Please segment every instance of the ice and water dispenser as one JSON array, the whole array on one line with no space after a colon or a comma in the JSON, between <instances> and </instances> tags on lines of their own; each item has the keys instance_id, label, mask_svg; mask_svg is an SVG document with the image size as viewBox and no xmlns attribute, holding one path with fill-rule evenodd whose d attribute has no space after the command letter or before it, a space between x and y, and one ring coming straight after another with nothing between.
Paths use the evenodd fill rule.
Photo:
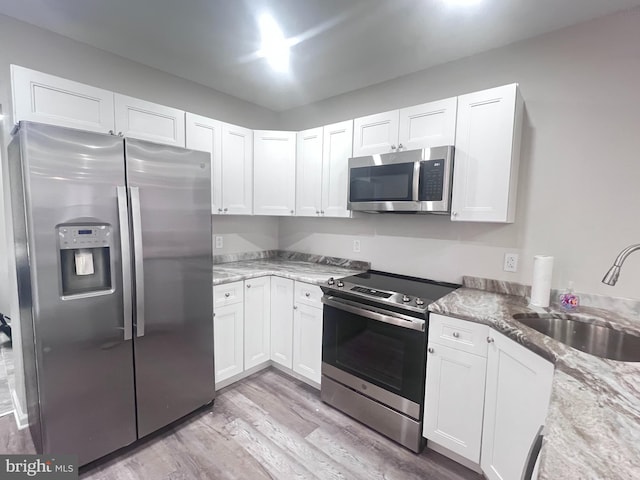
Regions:
<instances>
[{"instance_id":1,"label":"ice and water dispenser","mask_svg":"<svg viewBox=\"0 0 640 480\"><path fill-rule=\"evenodd\" d=\"M63 297L111 290L112 286L111 264L112 230L110 226L105 224L64 224L57 227L59 256L60 260L62 295Z\"/></svg>"}]
</instances>

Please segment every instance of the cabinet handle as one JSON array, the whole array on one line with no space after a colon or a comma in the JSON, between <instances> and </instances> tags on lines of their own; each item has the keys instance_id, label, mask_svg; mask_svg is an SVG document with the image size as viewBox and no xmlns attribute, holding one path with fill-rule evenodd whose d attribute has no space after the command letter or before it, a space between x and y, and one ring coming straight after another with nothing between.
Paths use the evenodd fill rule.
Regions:
<instances>
[{"instance_id":1,"label":"cabinet handle","mask_svg":"<svg viewBox=\"0 0 640 480\"><path fill-rule=\"evenodd\" d=\"M494 343L494 339L491 337L487 337L487 342L490 343Z\"/></svg>"},{"instance_id":2,"label":"cabinet handle","mask_svg":"<svg viewBox=\"0 0 640 480\"><path fill-rule=\"evenodd\" d=\"M320 213L317 209L316 211L316 215L320 215Z\"/></svg>"},{"instance_id":3,"label":"cabinet handle","mask_svg":"<svg viewBox=\"0 0 640 480\"><path fill-rule=\"evenodd\" d=\"M294 305L293 308L295 310L299 309L298 308L298 306Z\"/></svg>"},{"instance_id":4,"label":"cabinet handle","mask_svg":"<svg viewBox=\"0 0 640 480\"><path fill-rule=\"evenodd\" d=\"M429 353L433 354L434 352L434 348L430 347L428 349L428 353Z\"/></svg>"},{"instance_id":5,"label":"cabinet handle","mask_svg":"<svg viewBox=\"0 0 640 480\"><path fill-rule=\"evenodd\" d=\"M320 215L322 215L326 214L325 213L322 209L320 213L322 214Z\"/></svg>"},{"instance_id":6,"label":"cabinet handle","mask_svg":"<svg viewBox=\"0 0 640 480\"><path fill-rule=\"evenodd\" d=\"M391 149L394 150L396 150L397 147L395 145L391 145Z\"/></svg>"},{"instance_id":7,"label":"cabinet handle","mask_svg":"<svg viewBox=\"0 0 640 480\"><path fill-rule=\"evenodd\" d=\"M251 288L251 286L252 285L248 284L247 283L246 288Z\"/></svg>"},{"instance_id":8,"label":"cabinet handle","mask_svg":"<svg viewBox=\"0 0 640 480\"><path fill-rule=\"evenodd\" d=\"M452 212L452 216L455 217L458 215L458 212L454 212L456 211Z\"/></svg>"},{"instance_id":9,"label":"cabinet handle","mask_svg":"<svg viewBox=\"0 0 640 480\"><path fill-rule=\"evenodd\" d=\"M114 131L113 130L109 130L108 134L109 133L111 135L115 135Z\"/></svg>"},{"instance_id":10,"label":"cabinet handle","mask_svg":"<svg viewBox=\"0 0 640 480\"><path fill-rule=\"evenodd\" d=\"M452 334L454 338L459 338L459 333L457 332L453 332Z\"/></svg>"},{"instance_id":11,"label":"cabinet handle","mask_svg":"<svg viewBox=\"0 0 640 480\"><path fill-rule=\"evenodd\" d=\"M223 295L227 298L230 297L230 293L228 292Z\"/></svg>"},{"instance_id":12,"label":"cabinet handle","mask_svg":"<svg viewBox=\"0 0 640 480\"><path fill-rule=\"evenodd\" d=\"M118 136L121 137L123 137L123 133L120 131L119 133L118 131Z\"/></svg>"},{"instance_id":13,"label":"cabinet handle","mask_svg":"<svg viewBox=\"0 0 640 480\"><path fill-rule=\"evenodd\" d=\"M224 210L222 211L227 212L228 210L228 208L224 208Z\"/></svg>"},{"instance_id":14,"label":"cabinet handle","mask_svg":"<svg viewBox=\"0 0 640 480\"><path fill-rule=\"evenodd\" d=\"M293 215L295 213L294 210L292 210L289 212Z\"/></svg>"},{"instance_id":15,"label":"cabinet handle","mask_svg":"<svg viewBox=\"0 0 640 480\"><path fill-rule=\"evenodd\" d=\"M401 143L398 145L398 149L403 149L404 148L402 144Z\"/></svg>"},{"instance_id":16,"label":"cabinet handle","mask_svg":"<svg viewBox=\"0 0 640 480\"><path fill-rule=\"evenodd\" d=\"M306 297L310 297L310 292L306 292L305 295Z\"/></svg>"},{"instance_id":17,"label":"cabinet handle","mask_svg":"<svg viewBox=\"0 0 640 480\"><path fill-rule=\"evenodd\" d=\"M222 208L218 208L218 212L221 212L219 213L223 212Z\"/></svg>"}]
</instances>

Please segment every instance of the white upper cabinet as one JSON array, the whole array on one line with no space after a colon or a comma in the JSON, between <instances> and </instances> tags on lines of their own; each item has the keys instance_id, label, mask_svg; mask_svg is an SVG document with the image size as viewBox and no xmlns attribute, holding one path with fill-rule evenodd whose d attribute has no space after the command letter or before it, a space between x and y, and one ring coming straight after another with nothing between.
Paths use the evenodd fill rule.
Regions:
<instances>
[{"instance_id":1,"label":"white upper cabinet","mask_svg":"<svg viewBox=\"0 0 640 480\"><path fill-rule=\"evenodd\" d=\"M452 221L467 221L513 223L515 216L516 200L523 104L516 83L458 97L458 104L454 174L452 198Z\"/></svg>"},{"instance_id":2,"label":"white upper cabinet","mask_svg":"<svg viewBox=\"0 0 640 480\"><path fill-rule=\"evenodd\" d=\"M454 144L456 131L456 111L457 99L453 97L448 99L426 103L392 111L380 113L355 119L354 128L353 156L361 156L441 146Z\"/></svg>"},{"instance_id":3,"label":"white upper cabinet","mask_svg":"<svg viewBox=\"0 0 640 480\"><path fill-rule=\"evenodd\" d=\"M352 155L353 122L352 120L303 131L297 133L297 152L296 215L303 216L349 217L351 212L347 210L348 172L348 160Z\"/></svg>"},{"instance_id":4,"label":"white upper cabinet","mask_svg":"<svg viewBox=\"0 0 640 480\"><path fill-rule=\"evenodd\" d=\"M177 146L185 147L185 111L115 93L115 117L116 131L128 137Z\"/></svg>"},{"instance_id":5,"label":"white upper cabinet","mask_svg":"<svg viewBox=\"0 0 640 480\"><path fill-rule=\"evenodd\" d=\"M255 130L254 135L254 215L291 215L295 214L296 146L296 132Z\"/></svg>"},{"instance_id":6,"label":"white upper cabinet","mask_svg":"<svg viewBox=\"0 0 640 480\"><path fill-rule=\"evenodd\" d=\"M331 217L348 217L352 214L347 208L348 176L348 159L352 157L353 141L353 121L349 120L325 126L323 130L322 177L322 196L321 215Z\"/></svg>"},{"instance_id":7,"label":"white upper cabinet","mask_svg":"<svg viewBox=\"0 0 640 480\"><path fill-rule=\"evenodd\" d=\"M293 328L294 280L273 276L271 278L271 360L281 365L290 369L292 368L293 338Z\"/></svg>"},{"instance_id":8,"label":"white upper cabinet","mask_svg":"<svg viewBox=\"0 0 640 480\"><path fill-rule=\"evenodd\" d=\"M248 215L252 214L253 190L253 131L243 127L222 123L222 207L216 208L216 213L243 215Z\"/></svg>"},{"instance_id":9,"label":"white upper cabinet","mask_svg":"<svg viewBox=\"0 0 640 480\"><path fill-rule=\"evenodd\" d=\"M297 133L296 183L296 216L319 216L321 211L323 152L323 128L319 127L303 131Z\"/></svg>"},{"instance_id":10,"label":"white upper cabinet","mask_svg":"<svg viewBox=\"0 0 640 480\"><path fill-rule=\"evenodd\" d=\"M447 99L431 102L406 108L400 109L399 120L398 149L403 150L408 150L455 144L456 117L457 97Z\"/></svg>"},{"instance_id":11,"label":"white upper cabinet","mask_svg":"<svg viewBox=\"0 0 640 480\"><path fill-rule=\"evenodd\" d=\"M114 111L114 96L112 92L14 65L11 65L11 77L13 97L13 122L30 121L50 124L96 132L105 133L115 130Z\"/></svg>"},{"instance_id":12,"label":"white upper cabinet","mask_svg":"<svg viewBox=\"0 0 640 480\"><path fill-rule=\"evenodd\" d=\"M223 173L222 158L222 123L218 121L190 113L186 113L186 147L190 149L204 151L210 153L211 157L212 187L212 213L222 213L223 209L222 198L223 184L222 171Z\"/></svg>"},{"instance_id":13,"label":"white upper cabinet","mask_svg":"<svg viewBox=\"0 0 640 480\"><path fill-rule=\"evenodd\" d=\"M491 330L488 354L482 442L481 467L487 479L494 480L520 479L528 457L530 449L536 438L540 427L545 424L551 393L554 369L553 365L518 343L499 333Z\"/></svg>"},{"instance_id":14,"label":"white upper cabinet","mask_svg":"<svg viewBox=\"0 0 640 480\"><path fill-rule=\"evenodd\" d=\"M393 110L354 119L353 157L356 157L391 152L397 149L399 118L399 110Z\"/></svg>"}]
</instances>

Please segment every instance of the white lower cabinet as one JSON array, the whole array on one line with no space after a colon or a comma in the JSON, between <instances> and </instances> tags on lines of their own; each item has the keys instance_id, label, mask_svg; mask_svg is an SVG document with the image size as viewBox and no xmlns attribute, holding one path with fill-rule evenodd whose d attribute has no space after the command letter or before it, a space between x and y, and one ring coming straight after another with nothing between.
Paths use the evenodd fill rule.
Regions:
<instances>
[{"instance_id":1,"label":"white lower cabinet","mask_svg":"<svg viewBox=\"0 0 640 480\"><path fill-rule=\"evenodd\" d=\"M489 480L501 480L520 479L531 447L538 433L539 427L545 424L551 392L554 368L552 364L504 335L491 331L488 357L481 462L481 469Z\"/></svg>"},{"instance_id":2,"label":"white lower cabinet","mask_svg":"<svg viewBox=\"0 0 640 480\"><path fill-rule=\"evenodd\" d=\"M480 449L481 443L486 371L486 358L460 350L430 342L428 348L425 399L425 419L423 429L423 435L430 440L477 464L480 464Z\"/></svg>"},{"instance_id":3,"label":"white lower cabinet","mask_svg":"<svg viewBox=\"0 0 640 480\"><path fill-rule=\"evenodd\" d=\"M316 308L308 305L297 303L294 307L293 342L293 371L299 374L320 385L321 379L322 333L323 312L322 308Z\"/></svg>"},{"instance_id":4,"label":"white lower cabinet","mask_svg":"<svg viewBox=\"0 0 640 480\"><path fill-rule=\"evenodd\" d=\"M238 303L216 308L214 319L214 345L215 367L215 381L218 383L243 372L244 315L243 303Z\"/></svg>"},{"instance_id":5,"label":"white lower cabinet","mask_svg":"<svg viewBox=\"0 0 640 480\"><path fill-rule=\"evenodd\" d=\"M322 291L318 286L275 276L266 276L222 285L214 286L214 334L215 376L216 388L222 388L243 377L243 373L255 367L268 366L270 361L298 374L300 378L317 387L321 380L322 335L323 310L321 301Z\"/></svg>"},{"instance_id":6,"label":"white lower cabinet","mask_svg":"<svg viewBox=\"0 0 640 480\"><path fill-rule=\"evenodd\" d=\"M554 369L552 364L516 342L484 325L435 314L431 314L429 333L425 395L425 415L423 435L431 442L454 454L452 458L461 462L460 457L479 467L488 480L520 480L531 447L538 433L539 427L545 424L550 397Z\"/></svg>"},{"instance_id":7,"label":"white lower cabinet","mask_svg":"<svg viewBox=\"0 0 640 480\"><path fill-rule=\"evenodd\" d=\"M239 281L214 287L213 291L214 299L214 354L215 380L216 386L228 379L244 371L244 315L243 282Z\"/></svg>"},{"instance_id":8,"label":"white lower cabinet","mask_svg":"<svg viewBox=\"0 0 640 480\"><path fill-rule=\"evenodd\" d=\"M294 281L289 279L274 276L271 279L271 360L281 365L290 369L292 368L293 340L293 325Z\"/></svg>"},{"instance_id":9,"label":"white lower cabinet","mask_svg":"<svg viewBox=\"0 0 640 480\"><path fill-rule=\"evenodd\" d=\"M244 341L244 364L245 370L256 366L270 359L270 344L271 330L270 323L271 311L270 307L271 303L271 298L270 277L261 277L245 281L245 317L244 328L245 332Z\"/></svg>"}]
</instances>

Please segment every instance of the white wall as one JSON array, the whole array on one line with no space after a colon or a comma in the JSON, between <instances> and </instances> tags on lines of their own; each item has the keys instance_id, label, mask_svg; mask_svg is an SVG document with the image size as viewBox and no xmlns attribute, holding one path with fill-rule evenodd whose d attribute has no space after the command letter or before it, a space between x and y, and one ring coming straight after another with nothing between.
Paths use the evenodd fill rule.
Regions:
<instances>
[{"instance_id":1,"label":"white wall","mask_svg":"<svg viewBox=\"0 0 640 480\"><path fill-rule=\"evenodd\" d=\"M547 254L555 256L554 287L564 288L568 280L574 280L577 291L640 299L640 254L629 258L617 286L608 287L599 282L619 251L628 244L640 242L640 47L640 9L634 9L410 75L281 114L281 128L301 129L513 82L519 82L527 109L522 149L517 220L514 225L458 224L439 217L373 216L351 220L310 220L290 218L280 220L280 248L371 260L374 268L458 282L466 274L530 283L533 254ZM501 270L504 252L520 252L520 271L514 275ZM352 253L352 239L361 238L362 254Z\"/></svg>"},{"instance_id":2,"label":"white wall","mask_svg":"<svg viewBox=\"0 0 640 480\"><path fill-rule=\"evenodd\" d=\"M215 255L228 254L266 250L278 249L278 217L256 216L213 215L212 220L213 224L212 228L214 237L219 236L223 236L223 248L219 249L215 248L215 241L213 253Z\"/></svg>"}]
</instances>

